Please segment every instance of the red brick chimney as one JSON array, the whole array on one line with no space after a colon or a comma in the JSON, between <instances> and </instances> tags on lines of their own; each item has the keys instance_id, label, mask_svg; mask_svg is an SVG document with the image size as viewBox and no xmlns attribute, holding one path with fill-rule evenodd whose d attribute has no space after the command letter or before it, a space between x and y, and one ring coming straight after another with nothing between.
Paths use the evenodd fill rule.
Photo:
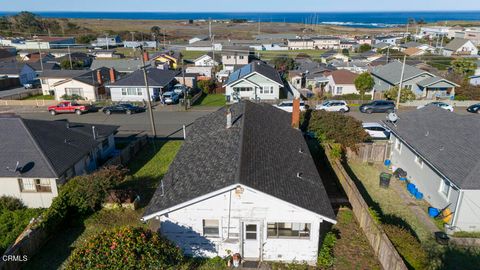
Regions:
<instances>
[{"instance_id":1,"label":"red brick chimney","mask_svg":"<svg viewBox=\"0 0 480 270\"><path fill-rule=\"evenodd\" d=\"M148 52L143 52L143 58L145 62L148 62L149 60L149 56Z\"/></svg>"},{"instance_id":2,"label":"red brick chimney","mask_svg":"<svg viewBox=\"0 0 480 270\"><path fill-rule=\"evenodd\" d=\"M103 80L101 72L101 70L97 70L97 81L99 85L102 85L103 84Z\"/></svg>"},{"instance_id":3,"label":"red brick chimney","mask_svg":"<svg viewBox=\"0 0 480 270\"><path fill-rule=\"evenodd\" d=\"M300 124L300 100L299 98L295 98L293 101L292 118L292 127L298 129Z\"/></svg>"},{"instance_id":4,"label":"red brick chimney","mask_svg":"<svg viewBox=\"0 0 480 270\"><path fill-rule=\"evenodd\" d=\"M110 68L109 72L110 76L110 82L113 83L116 81L116 76L114 68Z\"/></svg>"}]
</instances>

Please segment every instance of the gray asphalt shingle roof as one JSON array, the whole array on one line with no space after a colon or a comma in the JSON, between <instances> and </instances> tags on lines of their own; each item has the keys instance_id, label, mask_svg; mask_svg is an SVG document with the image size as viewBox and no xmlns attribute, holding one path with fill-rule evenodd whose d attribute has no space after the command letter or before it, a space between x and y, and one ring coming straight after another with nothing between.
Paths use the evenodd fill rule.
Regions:
<instances>
[{"instance_id":1,"label":"gray asphalt shingle roof","mask_svg":"<svg viewBox=\"0 0 480 270\"><path fill-rule=\"evenodd\" d=\"M89 153L107 137L117 130L118 126L100 125L94 125L98 135L97 140L93 139L92 125L88 124L71 123L67 129L67 121L49 121L25 119L14 116L6 116L4 115L0 117L0 139L2 143L0 147L0 177L19 177L18 173L2 169L7 167L14 168L18 160L21 167L29 163L33 163L33 167L28 171L20 175L26 177L56 178L61 176L64 172Z\"/></svg>"},{"instance_id":2,"label":"gray asphalt shingle roof","mask_svg":"<svg viewBox=\"0 0 480 270\"><path fill-rule=\"evenodd\" d=\"M163 179L163 197L161 185L157 190L146 210L144 216L148 216L177 205L236 184L241 184L265 193L328 218L336 219L324 187L301 131L291 128L291 115L268 104L257 104L246 101L238 103L231 106L233 124L231 128L226 129L226 107L197 120L188 132L185 141ZM303 174L301 178L296 177L299 172Z\"/></svg>"},{"instance_id":3,"label":"gray asphalt shingle roof","mask_svg":"<svg viewBox=\"0 0 480 270\"><path fill-rule=\"evenodd\" d=\"M94 59L92 62L90 69L95 70L93 69L97 69L101 67L114 68L116 71L126 73L130 73L135 71L139 69L143 66L142 61L141 59L128 59L106 60L100 60Z\"/></svg>"},{"instance_id":4,"label":"gray asphalt shingle roof","mask_svg":"<svg viewBox=\"0 0 480 270\"><path fill-rule=\"evenodd\" d=\"M283 82L278 71L274 68L263 62L259 61L255 61L233 72L229 77L226 84L227 85L231 84L255 72L266 77L267 78L283 86Z\"/></svg>"},{"instance_id":5,"label":"gray asphalt shingle roof","mask_svg":"<svg viewBox=\"0 0 480 270\"><path fill-rule=\"evenodd\" d=\"M394 61L390 63L376 68L372 72L373 75L379 77L393 85L399 84L401 79L402 63L398 61ZM415 67L409 65L405 65L404 80L407 80L411 78L416 77L428 72L422 70Z\"/></svg>"},{"instance_id":6,"label":"gray asphalt shingle roof","mask_svg":"<svg viewBox=\"0 0 480 270\"><path fill-rule=\"evenodd\" d=\"M149 87L164 87L168 85L180 72L175 70L162 70L154 68L148 68L147 71L147 76L149 84ZM138 70L119 80L114 83L109 84L109 87L122 86L145 86L145 81L144 77L143 70Z\"/></svg>"},{"instance_id":7,"label":"gray asphalt shingle roof","mask_svg":"<svg viewBox=\"0 0 480 270\"><path fill-rule=\"evenodd\" d=\"M480 118L473 115L461 115L433 106L426 106L425 108L404 113L399 114L399 119L396 124L386 123L392 131L423 157L423 159L451 180L454 184L463 189L480 189L480 138L479 134L480 126Z\"/></svg>"},{"instance_id":8,"label":"gray asphalt shingle roof","mask_svg":"<svg viewBox=\"0 0 480 270\"><path fill-rule=\"evenodd\" d=\"M446 45L444 49L446 50L453 51L455 52L468 42L469 42L469 40L461 38L455 38Z\"/></svg>"}]
</instances>

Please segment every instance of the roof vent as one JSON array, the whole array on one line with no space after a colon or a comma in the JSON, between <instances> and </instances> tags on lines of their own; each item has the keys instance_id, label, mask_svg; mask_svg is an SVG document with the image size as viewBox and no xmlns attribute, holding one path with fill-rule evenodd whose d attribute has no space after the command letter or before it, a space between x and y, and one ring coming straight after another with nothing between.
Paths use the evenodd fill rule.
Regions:
<instances>
[{"instance_id":1,"label":"roof vent","mask_svg":"<svg viewBox=\"0 0 480 270\"><path fill-rule=\"evenodd\" d=\"M303 175L303 173L299 172L297 174L297 178L298 178L302 179Z\"/></svg>"},{"instance_id":2,"label":"roof vent","mask_svg":"<svg viewBox=\"0 0 480 270\"><path fill-rule=\"evenodd\" d=\"M226 121L227 119L226 128L228 129L232 127L232 114L230 108L228 108L226 112Z\"/></svg>"},{"instance_id":3,"label":"roof vent","mask_svg":"<svg viewBox=\"0 0 480 270\"><path fill-rule=\"evenodd\" d=\"M301 148L299 148L299 153L304 153L304 150Z\"/></svg>"},{"instance_id":4,"label":"roof vent","mask_svg":"<svg viewBox=\"0 0 480 270\"><path fill-rule=\"evenodd\" d=\"M429 132L428 130L425 134L426 138L427 137L429 136Z\"/></svg>"}]
</instances>

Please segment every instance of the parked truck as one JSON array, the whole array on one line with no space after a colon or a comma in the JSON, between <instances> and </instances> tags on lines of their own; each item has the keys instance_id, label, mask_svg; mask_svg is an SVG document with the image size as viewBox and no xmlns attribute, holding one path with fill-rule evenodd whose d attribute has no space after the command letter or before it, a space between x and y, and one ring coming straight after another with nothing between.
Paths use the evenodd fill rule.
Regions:
<instances>
[{"instance_id":1,"label":"parked truck","mask_svg":"<svg viewBox=\"0 0 480 270\"><path fill-rule=\"evenodd\" d=\"M74 113L78 115L80 115L91 110L90 106L86 105L80 105L74 102L67 101L63 101L56 105L48 107L48 110L51 115L54 115L64 113Z\"/></svg>"}]
</instances>

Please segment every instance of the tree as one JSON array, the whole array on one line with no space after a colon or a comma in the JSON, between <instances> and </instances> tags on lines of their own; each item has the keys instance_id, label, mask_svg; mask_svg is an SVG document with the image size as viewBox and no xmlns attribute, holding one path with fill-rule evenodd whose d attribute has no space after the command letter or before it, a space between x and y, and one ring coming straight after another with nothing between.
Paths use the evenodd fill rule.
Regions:
<instances>
[{"instance_id":1,"label":"tree","mask_svg":"<svg viewBox=\"0 0 480 270\"><path fill-rule=\"evenodd\" d=\"M279 55L272 60L272 62L277 70L281 71L285 71L292 70L295 68L295 63L294 59L291 58L286 55Z\"/></svg>"},{"instance_id":2,"label":"tree","mask_svg":"<svg viewBox=\"0 0 480 270\"><path fill-rule=\"evenodd\" d=\"M359 49L359 53L362 53L372 50L372 47L368 44L364 44L360 45Z\"/></svg>"},{"instance_id":3,"label":"tree","mask_svg":"<svg viewBox=\"0 0 480 270\"><path fill-rule=\"evenodd\" d=\"M416 99L416 95L414 94L412 90L404 88L403 88L401 92L400 101L402 103L409 101L415 100ZM390 89L384 93L385 98L392 100L396 100L398 95L398 86L397 86Z\"/></svg>"},{"instance_id":4,"label":"tree","mask_svg":"<svg viewBox=\"0 0 480 270\"><path fill-rule=\"evenodd\" d=\"M153 37L153 40L158 43L158 39L161 33L161 28L158 26L152 26L150 30Z\"/></svg>"},{"instance_id":5,"label":"tree","mask_svg":"<svg viewBox=\"0 0 480 270\"><path fill-rule=\"evenodd\" d=\"M360 74L354 81L356 89L357 89L361 96L362 101L366 92L370 92L373 88L375 83L373 78L369 73L365 72L365 73Z\"/></svg>"},{"instance_id":6,"label":"tree","mask_svg":"<svg viewBox=\"0 0 480 270\"><path fill-rule=\"evenodd\" d=\"M468 79L468 77L474 75L477 65L473 59L463 58L458 58L460 59L453 60L451 63L452 68L455 73L459 75L463 76L464 79Z\"/></svg>"},{"instance_id":7,"label":"tree","mask_svg":"<svg viewBox=\"0 0 480 270\"><path fill-rule=\"evenodd\" d=\"M342 50L342 54L346 56L349 56L349 50L345 48L345 49Z\"/></svg>"},{"instance_id":8,"label":"tree","mask_svg":"<svg viewBox=\"0 0 480 270\"><path fill-rule=\"evenodd\" d=\"M70 65L70 60L68 59L61 61L60 65L62 69L67 69L67 70L71 69L76 70L80 70L84 68L84 63L81 61L72 61L72 65Z\"/></svg>"},{"instance_id":9,"label":"tree","mask_svg":"<svg viewBox=\"0 0 480 270\"><path fill-rule=\"evenodd\" d=\"M86 34L88 35L83 35L76 38L76 42L82 44L89 44L94 40L96 39L96 36L91 34Z\"/></svg>"},{"instance_id":10,"label":"tree","mask_svg":"<svg viewBox=\"0 0 480 270\"><path fill-rule=\"evenodd\" d=\"M197 84L200 89L201 89L204 94L209 94L213 92L215 90L216 84L214 80L202 80L197 83Z\"/></svg>"}]
</instances>

